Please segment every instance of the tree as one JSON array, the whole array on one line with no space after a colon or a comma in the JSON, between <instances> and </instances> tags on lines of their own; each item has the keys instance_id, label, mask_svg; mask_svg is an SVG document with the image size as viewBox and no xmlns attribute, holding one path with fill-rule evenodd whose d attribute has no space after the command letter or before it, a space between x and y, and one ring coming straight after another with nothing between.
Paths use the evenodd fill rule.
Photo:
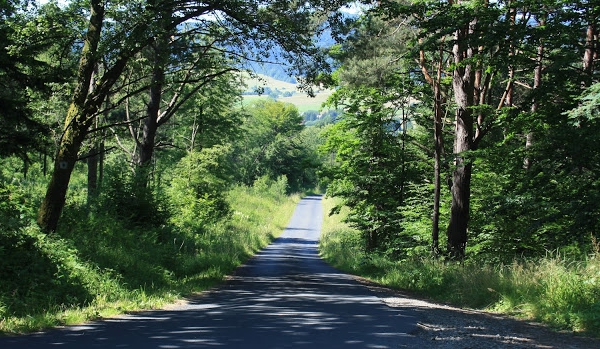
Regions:
<instances>
[{"instance_id":1,"label":"tree","mask_svg":"<svg viewBox=\"0 0 600 349\"><path fill-rule=\"evenodd\" d=\"M350 207L349 222L363 232L366 250L371 252L380 251L393 254L395 258L406 254L409 249L419 244L405 229L408 224L409 213L403 209L415 193L408 189L421 180L416 173L416 160L422 154L412 145L417 143L415 137L415 108L411 105L417 93L417 82L411 79L412 62L403 58L409 53L407 44L414 38L414 31L403 25L405 18L386 19L381 16L366 16L359 19L349 32L347 40L330 50L339 65L339 69L331 78L340 86L328 103L344 111L336 123L326 130L327 139L322 151L332 153L333 166L324 168L324 175L329 179L328 194L341 197L344 205Z\"/></svg>"},{"instance_id":2,"label":"tree","mask_svg":"<svg viewBox=\"0 0 600 349\"><path fill-rule=\"evenodd\" d=\"M89 128L93 122L93 118L103 100L89 100L90 88L94 71L97 63L98 47L100 39L102 26L104 22L104 6L101 1L92 0L89 24L83 47L77 75L78 82L65 121L65 127L56 156L54 168L47 192L38 214L38 224L46 231L54 231L64 205L70 176L78 157L79 150ZM109 80L103 81L108 85L112 85Z\"/></svg>"},{"instance_id":3,"label":"tree","mask_svg":"<svg viewBox=\"0 0 600 349\"><path fill-rule=\"evenodd\" d=\"M401 104L390 107L385 104L396 102L375 89L363 87L347 91L340 102L345 103L345 112L340 121L326 131L327 140L322 151L334 153L337 166L328 170L326 174L331 181L327 191L329 195L343 197L345 205L351 208L350 222L364 233L366 250L372 252L380 249L393 248L394 243L400 235L399 226L402 221L402 213L398 209L404 202L408 180L406 170L406 156L404 152L406 120L398 116Z\"/></svg>"},{"instance_id":4,"label":"tree","mask_svg":"<svg viewBox=\"0 0 600 349\"><path fill-rule=\"evenodd\" d=\"M52 44L50 40L27 40L36 35L41 35L41 31L49 30L50 22L25 12L21 8L28 5L21 1L2 1L0 5L0 103L2 107L0 111L0 119L3 125L0 129L0 155L4 156L17 155L25 162L25 169L29 162L29 151L35 151L42 152L47 143L48 126L34 116L32 104L32 95L37 94L47 96L48 92L47 84L58 80L51 65L42 59L41 55L48 50ZM58 31L59 27L53 28ZM27 45L22 44L27 41Z\"/></svg>"},{"instance_id":5,"label":"tree","mask_svg":"<svg viewBox=\"0 0 600 349\"><path fill-rule=\"evenodd\" d=\"M256 57L268 57L270 47L277 43L284 49L280 55L290 60L300 69L307 66L306 61L319 51L312 44L312 34L318 24L313 18L341 5L316 3L312 6L296 5L277 0L266 4L256 1L240 2L236 0L205 3L182 1L156 2L143 7L136 3L126 6L110 3L108 9L103 2L93 0L91 4L90 18L85 41L82 49L76 87L56 156L55 165L48 189L38 214L38 224L46 231L55 231L65 201L68 184L80 149L101 106L127 66L134 57L158 38L165 39L164 35L177 29L180 25L194 18L201 26L197 30L202 33L204 23L213 22L224 24L221 31L214 32L209 30L208 34L214 36L226 34L228 39L222 45L240 48L234 52L237 56L252 57L246 54L249 48L258 48ZM111 14L108 29L103 36L104 14ZM153 26L155 18L164 18L167 24ZM99 62L105 52L106 56L105 62ZM163 78L157 76L156 83ZM93 76L97 68L98 74Z\"/></svg>"},{"instance_id":6,"label":"tree","mask_svg":"<svg viewBox=\"0 0 600 349\"><path fill-rule=\"evenodd\" d=\"M244 137L234 151L235 162L237 167L236 171L239 181L251 185L258 177L267 176L274 180L281 176L286 176L292 191L300 190L306 182L305 174L307 170L315 167L314 161L310 160L313 154L310 148L301 140L301 133L304 128L302 124L302 117L294 105L269 99L258 101L247 108L248 117L244 124Z\"/></svg>"}]
</instances>

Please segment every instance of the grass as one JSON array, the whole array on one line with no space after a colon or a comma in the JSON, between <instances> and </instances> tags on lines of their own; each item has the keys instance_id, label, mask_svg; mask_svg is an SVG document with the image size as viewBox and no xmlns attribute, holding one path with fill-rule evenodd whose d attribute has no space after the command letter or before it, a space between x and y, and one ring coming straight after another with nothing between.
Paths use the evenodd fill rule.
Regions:
<instances>
[{"instance_id":1,"label":"grass","mask_svg":"<svg viewBox=\"0 0 600 349\"><path fill-rule=\"evenodd\" d=\"M236 187L227 195L233 214L230 218L208 227L203 231L192 236L179 235L165 226L140 229L128 227L112 217L94 216L87 212L86 207L66 209L64 228L59 233L48 236L40 232L33 224L16 233L2 232L0 248L0 273L4 277L0 289L0 333L11 334L31 332L54 326L78 324L95 319L109 317L128 312L161 308L179 299L205 290L221 282L223 278L282 232L291 216L300 196L286 197L275 184L258 188Z\"/></svg>"},{"instance_id":2,"label":"grass","mask_svg":"<svg viewBox=\"0 0 600 349\"><path fill-rule=\"evenodd\" d=\"M276 99L279 101L294 104L300 113L308 111L318 111L322 109L322 105L332 93L331 91L324 91L319 93L314 97L310 97L305 94L301 92L298 92L294 95L290 97L280 97ZM257 100L269 98L268 96L249 95L245 95L243 103L245 105L249 104Z\"/></svg>"},{"instance_id":3,"label":"grass","mask_svg":"<svg viewBox=\"0 0 600 349\"><path fill-rule=\"evenodd\" d=\"M289 97L280 97L276 99L279 101L294 104L300 113L308 111L320 111L324 102L329 98L333 92L332 90L321 90L316 93L315 97L310 97L304 92L298 91L295 84L278 80L262 75L260 75L261 80L246 78L246 83L249 87L256 86L269 87L273 90L277 89L282 92L290 92L295 93ZM247 105L257 100L269 98L268 96L250 95L243 95L243 105Z\"/></svg>"},{"instance_id":4,"label":"grass","mask_svg":"<svg viewBox=\"0 0 600 349\"><path fill-rule=\"evenodd\" d=\"M492 266L470 260L462 264L446 263L428 258L416 258L399 262L388 260L379 256L367 256L362 251L360 233L342 223L344 211L341 215L325 217L320 247L321 254L327 261L336 267L389 287L406 291L438 301L464 307L491 311L543 322L561 330L568 330L594 336L600 336L600 255L598 251L585 261L572 261L556 253L536 261L521 261L508 265ZM324 202L325 213L333 206L333 199L327 198Z\"/></svg>"}]
</instances>

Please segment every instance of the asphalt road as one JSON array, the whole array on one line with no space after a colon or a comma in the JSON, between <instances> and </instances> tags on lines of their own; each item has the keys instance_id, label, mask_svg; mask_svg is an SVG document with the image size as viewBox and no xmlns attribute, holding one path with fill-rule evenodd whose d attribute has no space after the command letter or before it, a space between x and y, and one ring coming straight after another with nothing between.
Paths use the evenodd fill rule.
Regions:
<instances>
[{"instance_id":1,"label":"asphalt road","mask_svg":"<svg viewBox=\"0 0 600 349\"><path fill-rule=\"evenodd\" d=\"M319 258L317 251L322 219L321 196L309 196L300 201L291 220L282 236L256 255L229 280L220 287L173 309L138 313L78 326L72 326L32 335L0 338L0 349L29 348L260 348L412 348L425 346L420 339L410 334L416 327L416 314L409 310L388 307L366 287L328 265Z\"/></svg>"}]
</instances>

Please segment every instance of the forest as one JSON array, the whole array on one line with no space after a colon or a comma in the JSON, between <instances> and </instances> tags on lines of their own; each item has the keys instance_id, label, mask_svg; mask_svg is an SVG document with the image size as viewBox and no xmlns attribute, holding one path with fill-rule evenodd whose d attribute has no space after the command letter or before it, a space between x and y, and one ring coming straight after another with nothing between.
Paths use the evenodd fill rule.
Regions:
<instances>
[{"instance_id":1,"label":"forest","mask_svg":"<svg viewBox=\"0 0 600 349\"><path fill-rule=\"evenodd\" d=\"M393 286L471 307L492 309L548 322L558 327L595 334L600 328L600 141L595 125L600 127L599 36L600 4L592 0L485 0L284 1L92 0L52 1L0 0L0 308L0 332L16 333L106 316L130 310L152 308L213 285L275 237L300 196L308 192L325 193L328 213L343 225L322 236L321 254L335 266L384 282L396 273ZM323 108L332 111L321 119L302 117L296 106L268 98L242 104L248 66L262 64L271 69L274 63L281 64L302 93L312 95L316 87L336 90ZM467 292L468 275L481 276L478 295ZM555 270L550 274L535 270L541 265Z\"/></svg>"}]
</instances>

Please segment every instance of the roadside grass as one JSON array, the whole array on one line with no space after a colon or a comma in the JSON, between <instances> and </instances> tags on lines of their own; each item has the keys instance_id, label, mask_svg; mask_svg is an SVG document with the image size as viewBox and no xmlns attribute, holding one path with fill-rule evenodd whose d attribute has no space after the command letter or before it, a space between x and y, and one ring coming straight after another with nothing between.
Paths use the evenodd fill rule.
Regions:
<instances>
[{"instance_id":1,"label":"roadside grass","mask_svg":"<svg viewBox=\"0 0 600 349\"><path fill-rule=\"evenodd\" d=\"M113 217L92 215L84 208L69 208L64 218L65 222L56 234L44 235L33 223L19 231L2 232L3 244L0 248L0 272L3 278L0 288L0 334L13 334L31 332L58 325L72 325L129 312L161 308L180 299L203 291L219 283L238 266L276 237L282 233L291 216L300 196L286 196L279 182L273 182L251 187L236 187L229 192L228 199L233 213L230 218L208 227L194 235L183 235L166 226L137 228L125 225Z\"/></svg>"},{"instance_id":2,"label":"roadside grass","mask_svg":"<svg viewBox=\"0 0 600 349\"><path fill-rule=\"evenodd\" d=\"M506 314L520 318L543 322L558 330L567 330L593 336L600 337L600 251L596 252L584 261L572 261L555 252L540 260L518 261L508 265L489 265L470 260L462 264L448 263L424 257L400 261L391 261L380 256L364 255L360 234L342 222L345 212L330 217L327 213L333 207L334 199L325 198L324 203L325 216L320 246L320 252L324 259L337 268L395 289L404 290L437 301L463 307Z\"/></svg>"}]
</instances>

